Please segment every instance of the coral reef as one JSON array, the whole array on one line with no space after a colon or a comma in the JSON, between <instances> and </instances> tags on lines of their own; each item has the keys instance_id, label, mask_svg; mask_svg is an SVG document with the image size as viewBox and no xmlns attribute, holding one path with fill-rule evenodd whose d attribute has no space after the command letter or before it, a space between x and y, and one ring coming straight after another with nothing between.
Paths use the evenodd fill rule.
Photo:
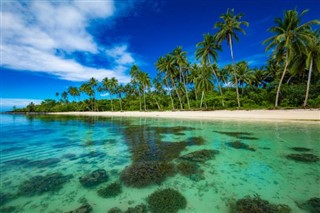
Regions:
<instances>
[{"instance_id":1,"label":"coral reef","mask_svg":"<svg viewBox=\"0 0 320 213\"><path fill-rule=\"evenodd\" d=\"M295 151L302 152L307 152L312 151L312 149L303 147L293 147L289 148Z\"/></svg>"},{"instance_id":2,"label":"coral reef","mask_svg":"<svg viewBox=\"0 0 320 213\"><path fill-rule=\"evenodd\" d=\"M306 202L300 205L298 204L299 207L306 210L311 213L319 213L320 211L320 198L314 197L310 199Z\"/></svg>"},{"instance_id":3,"label":"coral reef","mask_svg":"<svg viewBox=\"0 0 320 213\"><path fill-rule=\"evenodd\" d=\"M90 204L86 203L87 204L84 204L80 207L72 211L66 212L67 213L90 213L92 210L92 208Z\"/></svg>"},{"instance_id":4,"label":"coral reef","mask_svg":"<svg viewBox=\"0 0 320 213\"><path fill-rule=\"evenodd\" d=\"M154 184L158 184L162 182L169 176L173 175L175 172L174 166L172 163L158 162L147 162L143 163L136 163L131 165L123 170L121 174L121 179L125 184L127 186L136 187L138 188L143 187Z\"/></svg>"},{"instance_id":5,"label":"coral reef","mask_svg":"<svg viewBox=\"0 0 320 213\"><path fill-rule=\"evenodd\" d=\"M187 202L184 196L174 189L169 188L167 189L159 190L152 193L147 199L148 205L148 209L153 213L174 213L178 212L179 209L185 209L187 204Z\"/></svg>"},{"instance_id":6,"label":"coral reef","mask_svg":"<svg viewBox=\"0 0 320 213\"><path fill-rule=\"evenodd\" d=\"M123 213L146 213L148 212L147 207L147 206L143 204L140 204L134 207L130 207Z\"/></svg>"},{"instance_id":7,"label":"coral reef","mask_svg":"<svg viewBox=\"0 0 320 213\"><path fill-rule=\"evenodd\" d=\"M114 197L121 193L122 191L122 187L120 183L116 182L109 184L107 187L99 189L97 192L100 197L107 198Z\"/></svg>"},{"instance_id":8,"label":"coral reef","mask_svg":"<svg viewBox=\"0 0 320 213\"><path fill-rule=\"evenodd\" d=\"M256 151L255 149L246 144L239 141L233 141L235 142L231 142L227 143L227 145L233 148L238 149L242 149L252 151Z\"/></svg>"},{"instance_id":9,"label":"coral reef","mask_svg":"<svg viewBox=\"0 0 320 213\"><path fill-rule=\"evenodd\" d=\"M111 208L108 212L109 213L123 213L123 211L117 207L115 207Z\"/></svg>"},{"instance_id":10,"label":"coral reef","mask_svg":"<svg viewBox=\"0 0 320 213\"><path fill-rule=\"evenodd\" d=\"M257 195L255 195L252 199L249 195L237 201L235 206L232 210L232 212L237 213L289 213L291 212L290 208L286 205L276 205L272 204L267 201L262 199Z\"/></svg>"},{"instance_id":11,"label":"coral reef","mask_svg":"<svg viewBox=\"0 0 320 213\"><path fill-rule=\"evenodd\" d=\"M23 158L20 158L16 159L10 160L3 162L3 163L7 165L20 166L26 164L30 162L30 160Z\"/></svg>"},{"instance_id":12,"label":"coral reef","mask_svg":"<svg viewBox=\"0 0 320 213\"><path fill-rule=\"evenodd\" d=\"M253 135L253 133L245 132L235 132L219 131L212 131L214 132L225 135L233 137L238 137L236 138L241 137L248 136L248 137Z\"/></svg>"},{"instance_id":13,"label":"coral reef","mask_svg":"<svg viewBox=\"0 0 320 213\"><path fill-rule=\"evenodd\" d=\"M102 169L98 169L88 174L87 174L79 178L80 183L85 187L90 187L95 186L101 183L108 181L109 177L106 172L106 170Z\"/></svg>"},{"instance_id":14,"label":"coral reef","mask_svg":"<svg viewBox=\"0 0 320 213\"><path fill-rule=\"evenodd\" d=\"M4 207L0 209L0 212L3 213L11 213L16 212L16 207L14 206L7 206L9 207Z\"/></svg>"},{"instance_id":15,"label":"coral reef","mask_svg":"<svg viewBox=\"0 0 320 213\"><path fill-rule=\"evenodd\" d=\"M186 138L188 139L184 142L186 142L188 146L197 145L202 145L207 141L202 137L189 137L191 138Z\"/></svg>"},{"instance_id":16,"label":"coral reef","mask_svg":"<svg viewBox=\"0 0 320 213\"><path fill-rule=\"evenodd\" d=\"M287 155L287 158L290 159L301 162L312 163L310 162L315 162L319 161L319 157L313 154L308 153L304 153L302 154L291 154Z\"/></svg>"},{"instance_id":17,"label":"coral reef","mask_svg":"<svg viewBox=\"0 0 320 213\"><path fill-rule=\"evenodd\" d=\"M212 150L204 149L203 150L195 151L182 156L178 159L184 160L196 162L202 163L214 158L215 155L219 153L220 152L216 150Z\"/></svg>"},{"instance_id":18,"label":"coral reef","mask_svg":"<svg viewBox=\"0 0 320 213\"><path fill-rule=\"evenodd\" d=\"M184 162L180 162L177 166L178 171L183 175L186 176L190 176L195 174L199 174L203 173L203 170L200 169L199 165L195 164L197 163L186 161L182 161Z\"/></svg>"},{"instance_id":19,"label":"coral reef","mask_svg":"<svg viewBox=\"0 0 320 213\"><path fill-rule=\"evenodd\" d=\"M7 193L1 193L0 191L0 206L4 205L6 203L11 200L15 198L15 195Z\"/></svg>"},{"instance_id":20,"label":"coral reef","mask_svg":"<svg viewBox=\"0 0 320 213\"><path fill-rule=\"evenodd\" d=\"M65 176L60 173L54 173L44 176L35 176L24 182L19 186L19 190L18 194L23 195L31 196L40 194L51 191L56 191L62 188L63 185L71 179L74 176L70 175Z\"/></svg>"},{"instance_id":21,"label":"coral reef","mask_svg":"<svg viewBox=\"0 0 320 213\"><path fill-rule=\"evenodd\" d=\"M32 161L29 162L24 165L26 167L35 167L39 168L50 167L56 166L60 161L60 159L58 158L48 158L48 159Z\"/></svg>"}]
</instances>

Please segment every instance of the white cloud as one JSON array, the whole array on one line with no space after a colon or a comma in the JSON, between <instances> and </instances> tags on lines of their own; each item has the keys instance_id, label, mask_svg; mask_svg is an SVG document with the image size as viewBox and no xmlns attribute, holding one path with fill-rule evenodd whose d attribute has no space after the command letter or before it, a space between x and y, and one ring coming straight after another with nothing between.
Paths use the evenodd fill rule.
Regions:
<instances>
[{"instance_id":1,"label":"white cloud","mask_svg":"<svg viewBox=\"0 0 320 213\"><path fill-rule=\"evenodd\" d=\"M17 99L5 98L1 98L0 101L0 106L3 107L14 107L12 106L20 107L24 107L31 103L32 101L35 104L39 104L43 101L42 100L36 99Z\"/></svg>"},{"instance_id":2,"label":"white cloud","mask_svg":"<svg viewBox=\"0 0 320 213\"><path fill-rule=\"evenodd\" d=\"M55 55L56 50L62 50L69 53L76 51L84 51L93 54L99 54L99 49L92 36L86 30L89 24L92 19L101 18L108 19L115 15L115 4L113 0L103 1L80 1L76 0L60 1L15 1L3 0L1 15L2 20L1 29L2 34L1 51L2 55L1 62L1 66L15 70L19 70L48 73L57 76L62 79L74 81L81 81L88 80L91 76L100 80L105 77L116 77L121 82L125 83L129 81L129 77L125 73L130 65L134 63L134 59L129 51L127 45L121 45L112 47L106 55L112 63L112 68L106 69L99 69L85 66L73 59L66 59L59 56ZM111 52L116 50L116 54Z\"/></svg>"}]
</instances>

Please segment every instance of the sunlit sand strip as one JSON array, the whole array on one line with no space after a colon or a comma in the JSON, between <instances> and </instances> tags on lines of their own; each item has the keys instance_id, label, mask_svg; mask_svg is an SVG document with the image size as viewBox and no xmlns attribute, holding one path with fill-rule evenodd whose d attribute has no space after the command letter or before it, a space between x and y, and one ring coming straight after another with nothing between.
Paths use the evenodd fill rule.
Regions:
<instances>
[{"instance_id":1,"label":"sunlit sand strip","mask_svg":"<svg viewBox=\"0 0 320 213\"><path fill-rule=\"evenodd\" d=\"M211 120L219 120L223 119L234 120L243 120L266 121L320 121L320 109L304 110L250 110L249 111L243 110L237 110L231 111L227 110L209 111L164 111L160 112L156 111L148 112L128 111L120 112L112 112L108 111L102 112L69 112L49 113L51 114L68 115L89 116L126 117L138 117L161 118L184 119Z\"/></svg>"}]
</instances>

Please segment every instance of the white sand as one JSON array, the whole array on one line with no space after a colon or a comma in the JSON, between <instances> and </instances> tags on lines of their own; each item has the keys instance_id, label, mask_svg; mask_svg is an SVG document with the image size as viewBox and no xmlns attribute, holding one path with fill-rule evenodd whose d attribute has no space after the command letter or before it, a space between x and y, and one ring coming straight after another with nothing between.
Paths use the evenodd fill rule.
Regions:
<instances>
[{"instance_id":1,"label":"white sand","mask_svg":"<svg viewBox=\"0 0 320 213\"><path fill-rule=\"evenodd\" d=\"M240 110L228 111L230 110L207 111L170 111L156 112L158 111L148 112L129 111L123 112L112 112L108 111L102 112L72 112L50 113L53 114L68 115L91 116L106 116L110 117L114 116L119 117L140 117L163 118L192 119L205 120L227 119L232 120L243 120L266 121L320 121L320 109L316 109L308 110L300 109L298 110Z\"/></svg>"}]
</instances>

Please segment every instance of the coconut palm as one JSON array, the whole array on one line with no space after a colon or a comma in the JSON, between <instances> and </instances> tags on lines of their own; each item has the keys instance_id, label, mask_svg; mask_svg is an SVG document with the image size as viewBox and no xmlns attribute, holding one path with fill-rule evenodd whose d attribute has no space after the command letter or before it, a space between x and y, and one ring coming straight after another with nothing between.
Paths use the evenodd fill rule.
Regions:
<instances>
[{"instance_id":1,"label":"coconut palm","mask_svg":"<svg viewBox=\"0 0 320 213\"><path fill-rule=\"evenodd\" d=\"M112 110L113 112L112 94L113 96L116 92L116 89L118 85L118 81L115 77L111 77L113 78L109 79L108 84L109 91L110 93L110 97Z\"/></svg>"},{"instance_id":2,"label":"coconut palm","mask_svg":"<svg viewBox=\"0 0 320 213\"><path fill-rule=\"evenodd\" d=\"M146 91L150 86L151 88L151 83L150 78L148 74L149 73L144 72L140 72L138 76L139 82L141 82L142 90L143 90L144 104L144 109L146 112L146 99L145 95Z\"/></svg>"},{"instance_id":3,"label":"coconut palm","mask_svg":"<svg viewBox=\"0 0 320 213\"><path fill-rule=\"evenodd\" d=\"M122 104L122 94L124 93L125 89L125 87L121 84L120 84L115 88L115 92L118 96L119 100L120 110L123 111Z\"/></svg>"},{"instance_id":4,"label":"coconut palm","mask_svg":"<svg viewBox=\"0 0 320 213\"><path fill-rule=\"evenodd\" d=\"M74 99L75 102L76 97L80 97L80 92L77 87L73 87L71 85L68 89L68 92ZM78 107L78 104L77 105ZM79 108L78 109L79 111Z\"/></svg>"},{"instance_id":5,"label":"coconut palm","mask_svg":"<svg viewBox=\"0 0 320 213\"><path fill-rule=\"evenodd\" d=\"M166 72L167 67L167 63L165 58L161 56L156 62L155 66L158 71L160 75L163 74L164 74L164 80L165 86L169 91L169 95L171 100L172 110L174 110L175 109L174 102L171 91L172 90L168 80L169 76Z\"/></svg>"},{"instance_id":6,"label":"coconut palm","mask_svg":"<svg viewBox=\"0 0 320 213\"><path fill-rule=\"evenodd\" d=\"M213 89L213 85L212 80L213 82L212 73L208 66L203 66L200 68L200 72L198 78L197 76L196 85L197 90L201 91L201 99L200 108L202 108L203 101L205 96L205 92L211 91Z\"/></svg>"},{"instance_id":7,"label":"coconut palm","mask_svg":"<svg viewBox=\"0 0 320 213\"><path fill-rule=\"evenodd\" d=\"M219 78L218 77L217 70L214 69L214 66L211 66L211 59L213 62L217 62L217 59L218 55L217 51L221 51L221 45L218 45L213 35L207 34L203 34L204 40L198 43L197 42L196 48L197 46L196 53L196 60L201 59L202 64L206 66L211 67L213 73L216 79L216 80L219 90L221 97L223 96ZM222 99L222 106L224 106L224 102Z\"/></svg>"},{"instance_id":8,"label":"coconut palm","mask_svg":"<svg viewBox=\"0 0 320 213\"><path fill-rule=\"evenodd\" d=\"M277 90L275 103L275 107L278 107L278 103L281 86L289 65L295 53L299 53L304 52L305 44L312 42L312 34L310 34L310 29L311 25L320 23L318 20L314 20L307 22L303 24L300 24L302 16L308 12L308 10L302 11L300 15L297 10L289 10L284 12L284 16L283 19L279 17L274 20L276 26L269 28L269 31L275 35L265 40L263 44L267 44L266 51L273 49L276 54L282 53L284 57L284 68Z\"/></svg>"},{"instance_id":9,"label":"coconut palm","mask_svg":"<svg viewBox=\"0 0 320 213\"><path fill-rule=\"evenodd\" d=\"M296 54L296 57L294 57L292 65L292 69L291 69L294 73L295 74L301 70L308 70L308 76L306 92L305 99L303 105L304 107L307 106L308 99L312 72L320 72L320 29L317 29L319 30L312 32L314 31L309 32L313 35L313 37L312 41L306 44L306 48L302 55L300 55Z\"/></svg>"},{"instance_id":10,"label":"coconut palm","mask_svg":"<svg viewBox=\"0 0 320 213\"><path fill-rule=\"evenodd\" d=\"M187 77L188 73L187 72L185 77L183 71L188 69L187 68L188 64L186 56L187 52L182 51L182 47L178 46L180 47L176 47L171 54L172 54L173 58L173 62L179 67L179 73L180 83L182 83L184 87L186 95L187 101L188 109L190 109L190 104L188 95L187 82Z\"/></svg>"},{"instance_id":11,"label":"coconut palm","mask_svg":"<svg viewBox=\"0 0 320 213\"><path fill-rule=\"evenodd\" d=\"M234 60L233 47L233 37L236 41L240 40L236 33L237 31L241 32L245 35L245 31L241 28L241 25L248 26L249 26L249 23L244 21L240 21L240 19L244 16L243 14L239 14L235 15L234 13L234 9L228 9L226 13L227 14L223 14L219 17L223 20L220 22L215 23L214 28L218 28L219 30L215 35L214 37L217 41L219 45L225 39L228 43L232 60L232 63L234 67L234 75L236 82L238 82L237 77L236 68ZM237 97L238 107L240 107L240 100L239 95L238 86L236 83L236 91Z\"/></svg>"},{"instance_id":12,"label":"coconut palm","mask_svg":"<svg viewBox=\"0 0 320 213\"><path fill-rule=\"evenodd\" d=\"M140 111L142 111L142 107L141 94L141 83L138 78L141 72L140 68L136 65L133 65L131 68L130 72L131 78L131 82L133 86L136 90L138 93L139 97L139 101Z\"/></svg>"}]
</instances>

